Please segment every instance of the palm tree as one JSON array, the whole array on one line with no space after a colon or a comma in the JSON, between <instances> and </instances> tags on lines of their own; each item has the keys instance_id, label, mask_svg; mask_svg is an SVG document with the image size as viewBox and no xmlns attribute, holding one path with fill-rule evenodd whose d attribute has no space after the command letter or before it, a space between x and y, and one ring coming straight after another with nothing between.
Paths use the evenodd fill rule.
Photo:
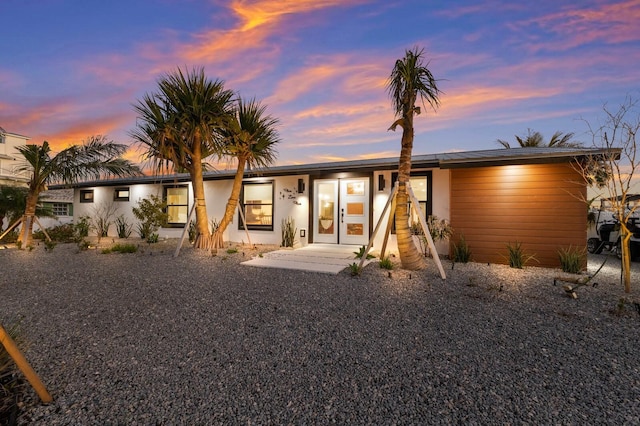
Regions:
<instances>
[{"instance_id":1,"label":"palm tree","mask_svg":"<svg viewBox=\"0 0 640 426\"><path fill-rule=\"evenodd\" d=\"M520 147L545 147L568 148L574 148L581 147L582 143L571 141L575 133L567 133L563 135L563 133L559 131L555 132L547 144L546 142L545 144L543 135L539 132L528 129L528 136L522 137L515 135L516 140ZM504 140L498 139L497 142L505 148L511 148L510 143Z\"/></svg>"},{"instance_id":2,"label":"palm tree","mask_svg":"<svg viewBox=\"0 0 640 426\"><path fill-rule=\"evenodd\" d=\"M238 203L241 190L245 167L265 167L270 165L275 161L276 155L275 145L281 141L275 128L279 120L269 115L265 115L266 107L254 99L247 102L238 97L235 119L230 121L227 127L220 130L220 134L225 142L223 155L234 158L237 162L237 167L231 194L228 200L223 217L213 237L215 249L223 246L223 233L231 222Z\"/></svg>"},{"instance_id":3,"label":"palm tree","mask_svg":"<svg viewBox=\"0 0 640 426\"><path fill-rule=\"evenodd\" d=\"M42 145L28 144L16 148L27 162L17 170L30 173L30 179L28 183L28 191L21 232L18 241L22 242L22 247L31 245L32 237L33 219L36 214L36 210L39 194L46 189L49 184L56 183L72 184L81 180L101 178L111 176L119 177L139 175L141 172L138 166L128 160L121 158L129 146L110 141L104 136L91 136L80 145L73 145L59 152L56 156L51 156L51 149L48 142L44 141Z\"/></svg>"},{"instance_id":4,"label":"palm tree","mask_svg":"<svg viewBox=\"0 0 640 426\"><path fill-rule=\"evenodd\" d=\"M222 81L218 80L212 81L205 76L204 69L199 68L185 74L179 69L160 78L158 83L159 89L158 93L147 94L133 107L139 115L137 127L131 134L134 139L146 149L145 158L151 162L159 172L164 167L171 167L175 170L186 170L191 177L196 213L196 225L197 235L194 247L206 249L212 247L212 241L208 223L203 180L203 169L206 165L206 159L213 155L220 155L222 151L222 142L217 132L226 125L232 114L232 102L233 92L225 89Z\"/></svg>"},{"instance_id":5,"label":"palm tree","mask_svg":"<svg viewBox=\"0 0 640 426\"><path fill-rule=\"evenodd\" d=\"M2 231L4 218L8 219L8 224L11 225L19 219L23 215L26 208L26 203L28 192L28 188L15 186L0 186L0 231ZM51 211L38 205L35 212L36 217L55 217Z\"/></svg>"},{"instance_id":6,"label":"palm tree","mask_svg":"<svg viewBox=\"0 0 640 426\"><path fill-rule=\"evenodd\" d=\"M420 107L415 105L418 97L424 106L425 101L435 110L440 103L439 99L440 91L431 72L423 62L424 50L416 47L412 50L406 50L404 58L397 60L389 78L387 82L387 87L397 119L389 129L394 131L399 124L403 131L401 143L401 150L399 162L398 191L396 198L395 225L399 252L403 268L411 270L422 269L425 265L424 260L414 243L409 225L408 196L406 186L409 181L411 169L411 158L414 135L413 116L421 113Z\"/></svg>"}]
</instances>

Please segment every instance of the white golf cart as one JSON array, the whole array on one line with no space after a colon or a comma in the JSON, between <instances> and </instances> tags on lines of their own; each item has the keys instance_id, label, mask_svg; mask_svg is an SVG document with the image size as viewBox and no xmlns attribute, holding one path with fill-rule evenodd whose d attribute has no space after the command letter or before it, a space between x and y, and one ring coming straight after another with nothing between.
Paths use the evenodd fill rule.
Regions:
<instances>
[{"instance_id":1,"label":"white golf cart","mask_svg":"<svg viewBox=\"0 0 640 426\"><path fill-rule=\"evenodd\" d=\"M605 249L616 253L618 257L621 257L620 221L612 208L612 199L602 199L600 207L591 211L595 221L595 226L590 226L588 235L587 246L587 250L591 253L599 254ZM629 211L635 208L634 212L629 219L627 223L627 227L633 234L630 241L630 252L632 260L640 257L640 193L626 196L626 209Z\"/></svg>"}]
</instances>

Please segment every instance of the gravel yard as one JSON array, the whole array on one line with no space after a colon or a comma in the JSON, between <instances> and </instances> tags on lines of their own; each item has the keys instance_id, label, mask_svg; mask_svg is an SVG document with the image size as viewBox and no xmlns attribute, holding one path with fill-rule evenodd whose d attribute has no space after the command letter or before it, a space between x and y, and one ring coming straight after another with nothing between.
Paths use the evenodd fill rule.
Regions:
<instances>
[{"instance_id":1,"label":"gravel yard","mask_svg":"<svg viewBox=\"0 0 640 426\"><path fill-rule=\"evenodd\" d=\"M49 254L40 245L32 252L0 249L0 320L4 325L20 320L23 335L30 343L25 355L55 398L51 405L32 402L21 422L41 424L444 424L640 424L640 313L640 264L634 263L632 295L625 294L619 280L619 261L613 256L594 280L577 291L578 299L568 297L560 284L553 286L553 278L561 271L530 267L520 271L501 265L443 263L449 279L442 281L434 264L420 273L395 270L390 274L372 262L359 277L251 267L238 264L259 252L254 249L213 257L186 247L176 259L169 241L135 254L102 254L98 249L78 253L74 244L59 245ZM590 258L589 271L593 273L605 258L600 255Z\"/></svg>"}]
</instances>

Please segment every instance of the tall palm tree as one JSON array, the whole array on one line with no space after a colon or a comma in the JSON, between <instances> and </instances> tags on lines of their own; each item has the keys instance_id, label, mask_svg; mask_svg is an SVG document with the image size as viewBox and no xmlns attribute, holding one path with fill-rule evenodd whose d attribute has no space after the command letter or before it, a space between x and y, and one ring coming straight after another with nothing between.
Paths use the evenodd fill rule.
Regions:
<instances>
[{"instance_id":1,"label":"tall palm tree","mask_svg":"<svg viewBox=\"0 0 640 426\"><path fill-rule=\"evenodd\" d=\"M194 247L206 249L213 247L208 222L203 180L203 169L206 165L206 158L222 154L222 144L218 131L226 126L232 114L232 104L233 92L225 89L223 81L206 78L203 67L186 73L179 69L160 78L158 82L159 89L157 93L147 94L133 107L139 115L136 128L130 135L146 149L145 158L151 162L158 172L165 167L188 171L192 184L196 214L196 225L197 235Z\"/></svg>"},{"instance_id":2,"label":"tall palm tree","mask_svg":"<svg viewBox=\"0 0 640 426\"><path fill-rule=\"evenodd\" d=\"M128 160L121 158L129 146L110 141L104 136L91 136L80 145L73 145L59 152L56 156L51 156L51 149L48 142L44 141L42 145L28 144L16 148L27 162L17 170L30 173L30 178L22 228L18 241L21 241L23 246L30 246L32 239L33 218L36 214L36 209L39 195L49 184L56 183L72 184L81 180L102 178L111 176L120 177L137 175L141 173L139 167Z\"/></svg>"},{"instance_id":3,"label":"tall palm tree","mask_svg":"<svg viewBox=\"0 0 640 426\"><path fill-rule=\"evenodd\" d=\"M237 167L231 194L228 200L223 217L213 237L215 249L223 246L223 233L231 222L239 201L245 167L267 167L274 162L277 154L275 146L280 140L276 127L279 120L269 115L265 115L266 107L254 99L244 103L243 98L238 98L235 117L226 128L220 130L220 134L224 142L224 155L233 158L237 161Z\"/></svg>"},{"instance_id":4,"label":"tall palm tree","mask_svg":"<svg viewBox=\"0 0 640 426\"><path fill-rule=\"evenodd\" d=\"M409 225L408 196L406 186L410 179L412 149L414 136L413 116L421 113L420 107L415 105L418 98L425 106L425 100L434 111L440 103L439 96L441 92L437 86L437 82L423 60L424 49L419 49L417 47L412 50L406 50L404 58L397 60L389 78L387 82L387 87L397 119L389 129L394 131L399 124L403 131L401 143L401 150L399 162L398 191L396 198L395 225L399 252L403 268L411 270L422 269L425 265L424 260L414 243Z\"/></svg>"},{"instance_id":5,"label":"tall palm tree","mask_svg":"<svg viewBox=\"0 0 640 426\"><path fill-rule=\"evenodd\" d=\"M554 133L548 143L545 143L543 135L539 132L528 129L528 133L526 136L522 137L515 135L516 141L520 147L545 147L568 148L574 148L581 147L582 143L571 141L575 133L567 133L563 135L563 132L558 131ZM509 149L511 147L510 142L499 139L496 141L505 148Z\"/></svg>"}]
</instances>

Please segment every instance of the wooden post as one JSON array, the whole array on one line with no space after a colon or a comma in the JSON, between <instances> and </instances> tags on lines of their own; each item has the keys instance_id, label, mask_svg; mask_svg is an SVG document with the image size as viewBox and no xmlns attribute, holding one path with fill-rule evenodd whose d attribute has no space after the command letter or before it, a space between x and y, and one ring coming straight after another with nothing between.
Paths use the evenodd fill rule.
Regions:
<instances>
[{"instance_id":1,"label":"wooden post","mask_svg":"<svg viewBox=\"0 0 640 426\"><path fill-rule=\"evenodd\" d=\"M382 259L385 256L387 244L388 242L389 236L391 232L392 226L395 219L396 201L397 191L399 184L396 180L395 186L395 190L396 194L393 196L390 211L386 229L381 250L381 254L380 255Z\"/></svg>"},{"instance_id":2,"label":"wooden post","mask_svg":"<svg viewBox=\"0 0 640 426\"><path fill-rule=\"evenodd\" d=\"M394 201L398 188L396 183L393 189L381 214L380 218L377 223L372 235L370 238L368 245L362 256L358 267L361 268L366 260L368 254L370 250L373 245L373 242L382 222L382 221L387 210L391 204L396 204L391 201Z\"/></svg>"},{"instance_id":3,"label":"wooden post","mask_svg":"<svg viewBox=\"0 0 640 426\"><path fill-rule=\"evenodd\" d=\"M193 215L195 211L196 203L194 203L190 212L179 242L175 252L173 256L174 258L178 256L185 237L185 236L188 232L189 227L191 223Z\"/></svg>"},{"instance_id":4,"label":"wooden post","mask_svg":"<svg viewBox=\"0 0 640 426\"><path fill-rule=\"evenodd\" d=\"M35 221L38 225L46 237L49 242L53 241L52 240L46 231L46 230L39 221L37 217L34 216L34 219Z\"/></svg>"},{"instance_id":5,"label":"wooden post","mask_svg":"<svg viewBox=\"0 0 640 426\"><path fill-rule=\"evenodd\" d=\"M407 185L408 192L412 205L417 217L419 217L421 226L427 240L428 246L431 251L432 255L439 270L442 279L446 279L446 275L443 268L432 238L427 224L422 212L421 211L419 206L419 202L415 196L411 188L410 184Z\"/></svg>"},{"instance_id":6,"label":"wooden post","mask_svg":"<svg viewBox=\"0 0 640 426\"><path fill-rule=\"evenodd\" d=\"M52 398L44 385L22 354L13 340L8 334L2 325L0 323L0 341L17 366L23 374L41 399L43 403L48 403L52 402Z\"/></svg>"},{"instance_id":7,"label":"wooden post","mask_svg":"<svg viewBox=\"0 0 640 426\"><path fill-rule=\"evenodd\" d=\"M253 246L251 242L250 236L244 213L242 209L242 207L241 203L238 203L238 211L241 217L248 240L250 247L254 247ZM272 217L272 222L273 220L273 215Z\"/></svg>"}]
</instances>

